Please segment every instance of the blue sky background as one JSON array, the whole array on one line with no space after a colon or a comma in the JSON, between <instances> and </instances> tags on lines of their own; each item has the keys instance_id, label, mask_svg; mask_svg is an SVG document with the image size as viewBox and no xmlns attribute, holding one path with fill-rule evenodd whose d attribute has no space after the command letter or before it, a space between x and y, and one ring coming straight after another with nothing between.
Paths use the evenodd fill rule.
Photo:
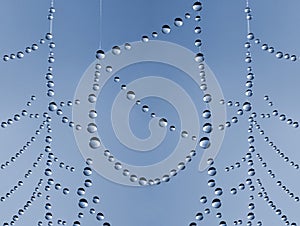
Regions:
<instances>
[{"instance_id":1,"label":"blue sky background","mask_svg":"<svg viewBox=\"0 0 300 226\"><path fill-rule=\"evenodd\" d=\"M268 119L257 118L258 122L265 131L265 136L260 136L255 129L256 148L269 167L263 168L254 153L253 158L256 174L252 179L256 187L256 192L250 192L248 187L236 195L231 195L230 190L249 178L247 174L248 166L240 161L247 152L248 123L247 116L242 117L237 124L227 129L222 149L215 162L218 173L215 178L219 187L223 188L222 205L220 209L213 208L210 203L215 196L212 189L207 186L208 174L196 171L201 157L201 149L197 150L197 155L184 171L170 181L159 186L143 188L132 188L115 184L94 173L92 175L93 186L87 189L86 198L89 202L89 207L82 210L78 206L77 188L82 187L85 179L82 171L85 166L84 161L76 145L72 129L62 123L60 118L52 114L52 151L59 158L58 163L53 162L53 176L55 182L70 189L70 194L64 196L63 191L54 188L48 193L43 190L48 178L44 175L45 163L48 159L44 149L45 129L36 140L18 160L0 172L0 196L5 195L21 179L25 184L4 202L0 202L0 223L10 222L31 196L39 179L44 179L45 183L41 187L42 197L36 199L31 207L17 220L16 225L37 225L38 220L47 225L45 214L46 195L50 194L51 200L54 226L61 219L72 225L80 211L86 215L80 220L83 225L102 225L105 221L117 226L158 225L188 225L195 220L195 213L202 212L205 219L197 225L219 225L220 220L215 215L220 211L228 225L233 225L234 221L241 219L246 226L250 194L254 194L255 212L256 217L252 222L255 226L259 220L265 225L285 225L282 221L262 198L258 198L259 187L255 180L260 179L273 202L289 219L290 223L295 222L299 223L299 202L295 202L275 183L280 179L297 197L299 190L299 171L290 166L263 140L267 135L293 162L299 162L300 156L298 150L299 131L276 117ZM255 113L271 113L275 109L295 121L299 120L299 59L295 62L283 59L277 59L275 55L261 50L260 46L265 43L285 53L300 54L298 24L300 3L295 0L284 2L277 0L250 1L253 17L251 27L254 34L261 39L261 44L252 44L253 68L255 75L252 103ZM5 121L25 109L34 114L39 113L40 119L25 118L4 129L0 129L1 150L0 163L9 159L32 137L43 120L42 115L46 110L50 99L46 97L46 81L48 46L44 44L35 52L28 54L21 60L17 59L6 62L0 61L0 102L0 121ZM203 2L201 28L202 50L205 55L206 62L214 72L222 88L226 100L243 103L246 99L244 94L246 77L245 48L247 30L244 10L245 2L236 0L226 1L213 0ZM99 0L55 1L56 12L53 27L54 42L56 43L54 66L56 102L72 100L78 83L85 70L95 60L95 52L99 46L100 33L99 24ZM165 24L171 25L176 17L183 17L186 12L192 12L193 1L155 0L151 1L139 0L122 1L118 0L103 1L103 25L101 37L103 50L108 51L113 46L140 40L142 35L150 36L153 31L159 32L158 39L177 43L197 52L193 42L198 36L192 31L196 23L191 17L181 28L173 27L169 35L160 34L161 26ZM1 0L0 17L1 22L0 55L15 53L39 41L49 31L49 23L47 19L49 1L29 0L25 1L9 0ZM233 165L239 161L242 165L240 169L224 172L225 167ZM60 162L76 167L74 173L59 167ZM32 164L42 152L45 156L37 168L33 168ZM237 107L228 107L228 121L236 113ZM106 218L101 223L95 219L98 212L103 212ZM25 105L33 94L37 97L30 108ZM199 200L202 195L208 196L208 204L202 205ZM71 118L71 107L65 106L62 111ZM274 104L271 108L263 98L268 95ZM101 200L99 204L93 204L91 200L96 194ZM24 176L28 169L33 169L33 174L26 180ZM270 169L277 175L273 180L266 172ZM90 208L95 208L96 214L89 214ZM211 213L205 215L204 208L209 208Z\"/></svg>"}]
</instances>

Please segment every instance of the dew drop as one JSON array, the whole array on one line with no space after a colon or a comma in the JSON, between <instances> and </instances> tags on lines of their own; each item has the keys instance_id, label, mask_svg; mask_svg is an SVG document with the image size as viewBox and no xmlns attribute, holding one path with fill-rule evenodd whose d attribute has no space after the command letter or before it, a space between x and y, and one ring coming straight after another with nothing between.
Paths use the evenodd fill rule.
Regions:
<instances>
[{"instance_id":1,"label":"dew drop","mask_svg":"<svg viewBox=\"0 0 300 226\"><path fill-rule=\"evenodd\" d=\"M98 50L96 53L96 58L100 60L105 58L105 54L103 50Z\"/></svg>"},{"instance_id":2,"label":"dew drop","mask_svg":"<svg viewBox=\"0 0 300 226\"><path fill-rule=\"evenodd\" d=\"M210 147L210 141L208 137L202 137L200 140L199 145L201 148L206 149Z\"/></svg>"},{"instance_id":3,"label":"dew drop","mask_svg":"<svg viewBox=\"0 0 300 226\"><path fill-rule=\"evenodd\" d=\"M183 20L180 18L176 18L174 21L174 25L178 27L184 26L183 25Z\"/></svg>"},{"instance_id":4,"label":"dew drop","mask_svg":"<svg viewBox=\"0 0 300 226\"><path fill-rule=\"evenodd\" d=\"M124 46L125 50L130 50L132 48L131 44L127 43L125 43Z\"/></svg>"},{"instance_id":5,"label":"dew drop","mask_svg":"<svg viewBox=\"0 0 300 226\"><path fill-rule=\"evenodd\" d=\"M88 132L91 133L95 133L97 130L97 125L94 123L89 123L87 129Z\"/></svg>"},{"instance_id":6,"label":"dew drop","mask_svg":"<svg viewBox=\"0 0 300 226\"><path fill-rule=\"evenodd\" d=\"M188 132L186 131L182 131L181 135L183 138L187 138L188 136Z\"/></svg>"},{"instance_id":7,"label":"dew drop","mask_svg":"<svg viewBox=\"0 0 300 226\"><path fill-rule=\"evenodd\" d=\"M203 218L204 218L202 213L197 213L195 217L195 219L199 221L203 220Z\"/></svg>"},{"instance_id":8,"label":"dew drop","mask_svg":"<svg viewBox=\"0 0 300 226\"><path fill-rule=\"evenodd\" d=\"M50 111L56 111L58 108L55 102L50 102L48 108Z\"/></svg>"},{"instance_id":9,"label":"dew drop","mask_svg":"<svg viewBox=\"0 0 300 226\"><path fill-rule=\"evenodd\" d=\"M277 52L275 56L279 59L281 59L283 57L283 53L281 52Z\"/></svg>"},{"instance_id":10,"label":"dew drop","mask_svg":"<svg viewBox=\"0 0 300 226\"><path fill-rule=\"evenodd\" d=\"M171 31L171 29L169 25L163 25L162 28L162 33L167 34L169 34Z\"/></svg>"},{"instance_id":11,"label":"dew drop","mask_svg":"<svg viewBox=\"0 0 300 226\"><path fill-rule=\"evenodd\" d=\"M192 7L194 11L200 11L202 8L202 3L200 2L196 2L192 5L194 6Z\"/></svg>"},{"instance_id":12,"label":"dew drop","mask_svg":"<svg viewBox=\"0 0 300 226\"><path fill-rule=\"evenodd\" d=\"M24 57L24 53L20 51L20 52L17 53L17 57L20 59Z\"/></svg>"},{"instance_id":13,"label":"dew drop","mask_svg":"<svg viewBox=\"0 0 300 226\"><path fill-rule=\"evenodd\" d=\"M160 128L161 127L167 127L168 123L166 119L165 118L161 118L159 121Z\"/></svg>"},{"instance_id":14,"label":"dew drop","mask_svg":"<svg viewBox=\"0 0 300 226\"><path fill-rule=\"evenodd\" d=\"M143 113L144 112L148 112L149 111L149 107L146 105L145 104L142 108Z\"/></svg>"},{"instance_id":15,"label":"dew drop","mask_svg":"<svg viewBox=\"0 0 300 226\"><path fill-rule=\"evenodd\" d=\"M222 204L221 203L220 199L214 199L212 202L212 207L216 208L220 208Z\"/></svg>"},{"instance_id":16,"label":"dew drop","mask_svg":"<svg viewBox=\"0 0 300 226\"><path fill-rule=\"evenodd\" d=\"M80 208L84 208L88 207L88 201L85 199L80 199L79 202L79 206Z\"/></svg>"},{"instance_id":17,"label":"dew drop","mask_svg":"<svg viewBox=\"0 0 300 226\"><path fill-rule=\"evenodd\" d=\"M205 123L203 126L203 131L206 133L210 133L212 130L212 125L209 123Z\"/></svg>"},{"instance_id":18,"label":"dew drop","mask_svg":"<svg viewBox=\"0 0 300 226\"><path fill-rule=\"evenodd\" d=\"M207 198L204 196L203 195L200 199L200 202L204 204L207 202Z\"/></svg>"},{"instance_id":19,"label":"dew drop","mask_svg":"<svg viewBox=\"0 0 300 226\"><path fill-rule=\"evenodd\" d=\"M128 91L127 94L127 99L130 100L134 100L136 96L134 92L132 91Z\"/></svg>"},{"instance_id":20,"label":"dew drop","mask_svg":"<svg viewBox=\"0 0 300 226\"><path fill-rule=\"evenodd\" d=\"M205 110L205 112L204 110L202 114L203 118L208 119L211 117L211 112L209 110Z\"/></svg>"},{"instance_id":21,"label":"dew drop","mask_svg":"<svg viewBox=\"0 0 300 226\"><path fill-rule=\"evenodd\" d=\"M204 61L204 55L201 53L197 53L194 59L197 63L200 63Z\"/></svg>"},{"instance_id":22,"label":"dew drop","mask_svg":"<svg viewBox=\"0 0 300 226\"><path fill-rule=\"evenodd\" d=\"M112 53L115 55L117 55L121 54L121 50L119 46L114 46L112 49Z\"/></svg>"},{"instance_id":23,"label":"dew drop","mask_svg":"<svg viewBox=\"0 0 300 226\"><path fill-rule=\"evenodd\" d=\"M215 176L217 172L216 168L214 167L210 167L207 172L208 172L208 175L211 176Z\"/></svg>"},{"instance_id":24,"label":"dew drop","mask_svg":"<svg viewBox=\"0 0 300 226\"><path fill-rule=\"evenodd\" d=\"M83 174L86 176L90 176L92 173L92 171L90 167L85 167L83 171Z\"/></svg>"},{"instance_id":25,"label":"dew drop","mask_svg":"<svg viewBox=\"0 0 300 226\"><path fill-rule=\"evenodd\" d=\"M93 203L98 204L100 202L100 198L98 196L94 196L93 199Z\"/></svg>"},{"instance_id":26,"label":"dew drop","mask_svg":"<svg viewBox=\"0 0 300 226\"><path fill-rule=\"evenodd\" d=\"M100 221L103 220L104 220L104 216L103 213L99 213L96 215L96 219Z\"/></svg>"},{"instance_id":27,"label":"dew drop","mask_svg":"<svg viewBox=\"0 0 300 226\"><path fill-rule=\"evenodd\" d=\"M203 98L203 100L206 104L207 103L211 102L212 98L210 94L205 94Z\"/></svg>"},{"instance_id":28,"label":"dew drop","mask_svg":"<svg viewBox=\"0 0 300 226\"><path fill-rule=\"evenodd\" d=\"M97 116L97 112L95 110L91 110L89 113L89 117L92 119L95 119Z\"/></svg>"},{"instance_id":29,"label":"dew drop","mask_svg":"<svg viewBox=\"0 0 300 226\"><path fill-rule=\"evenodd\" d=\"M99 148L101 145L101 143L99 139L100 138L94 137L92 138L91 138L89 142L89 146L93 149Z\"/></svg>"}]
</instances>

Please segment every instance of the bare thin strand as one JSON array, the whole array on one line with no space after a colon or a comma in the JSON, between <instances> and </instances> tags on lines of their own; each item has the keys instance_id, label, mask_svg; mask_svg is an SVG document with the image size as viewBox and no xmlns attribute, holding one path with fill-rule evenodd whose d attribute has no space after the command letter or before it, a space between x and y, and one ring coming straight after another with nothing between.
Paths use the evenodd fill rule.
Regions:
<instances>
[{"instance_id":1,"label":"bare thin strand","mask_svg":"<svg viewBox=\"0 0 300 226\"><path fill-rule=\"evenodd\" d=\"M50 26L49 31L52 35L53 27L53 20L50 20ZM51 0L50 7L54 7L54 0Z\"/></svg>"},{"instance_id":2,"label":"bare thin strand","mask_svg":"<svg viewBox=\"0 0 300 226\"><path fill-rule=\"evenodd\" d=\"M98 0L100 1L100 10L99 15L100 13L99 18L100 18L99 25L99 33L100 31L99 38L99 49L102 49L102 21L103 15L102 17L103 9L103 5L102 0Z\"/></svg>"}]
</instances>

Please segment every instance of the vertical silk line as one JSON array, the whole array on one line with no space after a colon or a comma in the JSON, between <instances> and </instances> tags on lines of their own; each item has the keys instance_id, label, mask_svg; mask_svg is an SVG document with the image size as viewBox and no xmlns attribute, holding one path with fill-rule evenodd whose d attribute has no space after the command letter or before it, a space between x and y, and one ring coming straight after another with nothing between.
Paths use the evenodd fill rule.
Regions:
<instances>
[{"instance_id":1,"label":"vertical silk line","mask_svg":"<svg viewBox=\"0 0 300 226\"><path fill-rule=\"evenodd\" d=\"M99 2L100 6L100 10L99 15L100 13L99 18L100 18L99 25L99 34L100 32L99 37L99 49L102 49L102 21L103 15L102 17L103 9L103 5L102 0L98 0L101 2Z\"/></svg>"},{"instance_id":2,"label":"vertical silk line","mask_svg":"<svg viewBox=\"0 0 300 226\"><path fill-rule=\"evenodd\" d=\"M52 34L53 28L53 20L50 20L50 24L49 33ZM54 7L54 0L51 0L50 6L51 8Z\"/></svg>"},{"instance_id":3,"label":"vertical silk line","mask_svg":"<svg viewBox=\"0 0 300 226\"><path fill-rule=\"evenodd\" d=\"M248 35L251 31L250 26L250 20L247 20L247 29ZM246 6L248 9L249 5L249 0L246 0Z\"/></svg>"}]
</instances>

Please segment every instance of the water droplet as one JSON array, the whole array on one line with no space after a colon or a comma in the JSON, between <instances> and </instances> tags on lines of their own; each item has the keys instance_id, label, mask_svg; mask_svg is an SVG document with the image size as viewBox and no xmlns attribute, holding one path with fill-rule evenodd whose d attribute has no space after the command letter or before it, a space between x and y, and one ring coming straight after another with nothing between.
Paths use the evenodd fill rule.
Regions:
<instances>
[{"instance_id":1,"label":"water droplet","mask_svg":"<svg viewBox=\"0 0 300 226\"><path fill-rule=\"evenodd\" d=\"M135 98L135 93L132 91L128 91L127 94L127 99L132 100L136 99Z\"/></svg>"},{"instance_id":2,"label":"water droplet","mask_svg":"<svg viewBox=\"0 0 300 226\"><path fill-rule=\"evenodd\" d=\"M99 148L101 145L101 143L99 139L100 138L94 137L92 138L91 138L89 142L89 146L93 149Z\"/></svg>"},{"instance_id":3,"label":"water droplet","mask_svg":"<svg viewBox=\"0 0 300 226\"><path fill-rule=\"evenodd\" d=\"M199 221L203 220L203 218L204 218L202 213L197 213L195 217L195 219Z\"/></svg>"},{"instance_id":4,"label":"water droplet","mask_svg":"<svg viewBox=\"0 0 300 226\"><path fill-rule=\"evenodd\" d=\"M158 37L158 33L156 32L152 32L152 36L153 38L157 38Z\"/></svg>"},{"instance_id":5,"label":"water droplet","mask_svg":"<svg viewBox=\"0 0 300 226\"><path fill-rule=\"evenodd\" d=\"M203 100L206 104L207 103L211 102L212 98L210 94L205 94L203 98Z\"/></svg>"},{"instance_id":6,"label":"water droplet","mask_svg":"<svg viewBox=\"0 0 300 226\"><path fill-rule=\"evenodd\" d=\"M183 138L187 138L188 136L188 132L186 131L182 131L181 135Z\"/></svg>"},{"instance_id":7,"label":"water droplet","mask_svg":"<svg viewBox=\"0 0 300 226\"><path fill-rule=\"evenodd\" d=\"M174 21L174 25L178 27L184 26L183 25L183 20L180 18L176 18Z\"/></svg>"},{"instance_id":8,"label":"water droplet","mask_svg":"<svg viewBox=\"0 0 300 226\"><path fill-rule=\"evenodd\" d=\"M24 53L20 51L20 52L17 53L17 57L20 59L24 57Z\"/></svg>"},{"instance_id":9,"label":"water droplet","mask_svg":"<svg viewBox=\"0 0 300 226\"><path fill-rule=\"evenodd\" d=\"M209 123L205 123L203 126L203 131L206 133L210 133L212 130L212 125Z\"/></svg>"},{"instance_id":10,"label":"water droplet","mask_svg":"<svg viewBox=\"0 0 300 226\"><path fill-rule=\"evenodd\" d=\"M52 214L48 212L47 214L46 212L45 219L47 220L51 220L53 218Z\"/></svg>"},{"instance_id":11,"label":"water droplet","mask_svg":"<svg viewBox=\"0 0 300 226\"><path fill-rule=\"evenodd\" d=\"M125 50L130 50L132 48L131 44L127 43L125 43L124 46Z\"/></svg>"},{"instance_id":12,"label":"water droplet","mask_svg":"<svg viewBox=\"0 0 300 226\"><path fill-rule=\"evenodd\" d=\"M143 113L144 112L148 112L149 111L149 107L146 105L145 104L142 108Z\"/></svg>"},{"instance_id":13,"label":"water droplet","mask_svg":"<svg viewBox=\"0 0 300 226\"><path fill-rule=\"evenodd\" d=\"M112 72L113 70L112 66L107 66L106 69L107 72Z\"/></svg>"},{"instance_id":14,"label":"water droplet","mask_svg":"<svg viewBox=\"0 0 300 226\"><path fill-rule=\"evenodd\" d=\"M195 27L194 31L196 34L200 34L201 32L201 27L197 26L198 27Z\"/></svg>"},{"instance_id":15,"label":"water droplet","mask_svg":"<svg viewBox=\"0 0 300 226\"><path fill-rule=\"evenodd\" d=\"M194 59L197 63L200 63L204 61L204 55L201 53L197 53Z\"/></svg>"},{"instance_id":16,"label":"water droplet","mask_svg":"<svg viewBox=\"0 0 300 226\"><path fill-rule=\"evenodd\" d=\"M77 194L81 196L85 194L85 189L83 188L78 188L77 193Z\"/></svg>"},{"instance_id":17,"label":"water droplet","mask_svg":"<svg viewBox=\"0 0 300 226\"><path fill-rule=\"evenodd\" d=\"M216 183L215 184L215 180L211 179L212 180L209 180L207 184L208 184L209 187L214 187Z\"/></svg>"},{"instance_id":18,"label":"water droplet","mask_svg":"<svg viewBox=\"0 0 300 226\"><path fill-rule=\"evenodd\" d=\"M286 120L286 116L283 114L282 113L279 117L280 120L282 121Z\"/></svg>"},{"instance_id":19,"label":"water droplet","mask_svg":"<svg viewBox=\"0 0 300 226\"><path fill-rule=\"evenodd\" d=\"M275 56L279 59L281 59L283 57L283 53L281 52L277 52Z\"/></svg>"},{"instance_id":20,"label":"water droplet","mask_svg":"<svg viewBox=\"0 0 300 226\"><path fill-rule=\"evenodd\" d=\"M208 175L211 176L215 176L217 172L215 167L210 167L207 172L208 172Z\"/></svg>"},{"instance_id":21,"label":"water droplet","mask_svg":"<svg viewBox=\"0 0 300 226\"><path fill-rule=\"evenodd\" d=\"M252 168L248 170L248 175L250 176L254 176L255 174L255 170Z\"/></svg>"},{"instance_id":22,"label":"water droplet","mask_svg":"<svg viewBox=\"0 0 300 226\"><path fill-rule=\"evenodd\" d=\"M148 183L146 178L142 177L139 179L139 184L143 186L147 185L147 183Z\"/></svg>"},{"instance_id":23,"label":"water droplet","mask_svg":"<svg viewBox=\"0 0 300 226\"><path fill-rule=\"evenodd\" d=\"M97 130L97 125L94 123L89 123L87 129L88 132L91 133L95 133Z\"/></svg>"},{"instance_id":24,"label":"water droplet","mask_svg":"<svg viewBox=\"0 0 300 226\"><path fill-rule=\"evenodd\" d=\"M84 208L88 207L88 201L85 199L80 199L79 202L79 206L80 208Z\"/></svg>"},{"instance_id":25,"label":"water droplet","mask_svg":"<svg viewBox=\"0 0 300 226\"><path fill-rule=\"evenodd\" d=\"M97 112L95 110L91 110L89 113L89 117L92 119L95 119L97 116Z\"/></svg>"},{"instance_id":26,"label":"water droplet","mask_svg":"<svg viewBox=\"0 0 300 226\"><path fill-rule=\"evenodd\" d=\"M297 59L296 55L292 55L290 58L291 61L296 61Z\"/></svg>"},{"instance_id":27,"label":"water droplet","mask_svg":"<svg viewBox=\"0 0 300 226\"><path fill-rule=\"evenodd\" d=\"M221 203L220 199L214 199L212 202L212 207L216 208L220 208L222 204Z\"/></svg>"},{"instance_id":28,"label":"water droplet","mask_svg":"<svg viewBox=\"0 0 300 226\"><path fill-rule=\"evenodd\" d=\"M103 213L99 213L96 215L96 219L100 221L103 220L104 220L104 216Z\"/></svg>"},{"instance_id":29,"label":"water droplet","mask_svg":"<svg viewBox=\"0 0 300 226\"><path fill-rule=\"evenodd\" d=\"M252 33L248 33L247 38L249 40L253 40L254 38L254 34Z\"/></svg>"},{"instance_id":30,"label":"water droplet","mask_svg":"<svg viewBox=\"0 0 300 226\"><path fill-rule=\"evenodd\" d=\"M255 216L253 212L249 212L251 213L248 213L247 218L250 220L254 220L255 218Z\"/></svg>"},{"instance_id":31,"label":"water droplet","mask_svg":"<svg viewBox=\"0 0 300 226\"><path fill-rule=\"evenodd\" d=\"M89 179L85 180L84 186L85 185L87 187L91 187L92 185L92 181Z\"/></svg>"},{"instance_id":32,"label":"water droplet","mask_svg":"<svg viewBox=\"0 0 300 226\"><path fill-rule=\"evenodd\" d=\"M98 50L96 53L96 58L100 60L105 58L105 54L103 50Z\"/></svg>"},{"instance_id":33,"label":"water droplet","mask_svg":"<svg viewBox=\"0 0 300 226\"><path fill-rule=\"evenodd\" d=\"M148 42L149 41L149 37L147 36L142 36L142 42Z\"/></svg>"},{"instance_id":34,"label":"water droplet","mask_svg":"<svg viewBox=\"0 0 300 226\"><path fill-rule=\"evenodd\" d=\"M220 188L216 188L215 190L215 194L219 196L223 194L223 190Z\"/></svg>"},{"instance_id":35,"label":"water droplet","mask_svg":"<svg viewBox=\"0 0 300 226\"><path fill-rule=\"evenodd\" d=\"M196 47L200 47L202 45L202 41L199 39L195 40L195 43L194 43Z\"/></svg>"},{"instance_id":36,"label":"water droplet","mask_svg":"<svg viewBox=\"0 0 300 226\"><path fill-rule=\"evenodd\" d=\"M90 176L92 173L92 169L89 167L85 167L83 171L83 174L86 176Z\"/></svg>"},{"instance_id":37,"label":"water droplet","mask_svg":"<svg viewBox=\"0 0 300 226\"><path fill-rule=\"evenodd\" d=\"M55 102L50 102L48 108L50 111L56 111L58 108Z\"/></svg>"},{"instance_id":38,"label":"water droplet","mask_svg":"<svg viewBox=\"0 0 300 226\"><path fill-rule=\"evenodd\" d=\"M47 33L45 37L47 40L51 40L53 37L54 36L50 33Z\"/></svg>"},{"instance_id":39,"label":"water droplet","mask_svg":"<svg viewBox=\"0 0 300 226\"><path fill-rule=\"evenodd\" d=\"M100 198L98 196L94 196L93 199L93 203L98 204L100 202Z\"/></svg>"},{"instance_id":40,"label":"water droplet","mask_svg":"<svg viewBox=\"0 0 300 226\"><path fill-rule=\"evenodd\" d=\"M161 118L159 121L159 125L162 127L166 127L168 124L167 120L165 118Z\"/></svg>"},{"instance_id":41,"label":"water droplet","mask_svg":"<svg viewBox=\"0 0 300 226\"><path fill-rule=\"evenodd\" d=\"M204 204L207 202L207 198L204 196L203 195L200 199L200 202Z\"/></svg>"},{"instance_id":42,"label":"water droplet","mask_svg":"<svg viewBox=\"0 0 300 226\"><path fill-rule=\"evenodd\" d=\"M232 188L230 191L230 193L234 195L237 194L237 189L236 188Z\"/></svg>"},{"instance_id":43,"label":"water droplet","mask_svg":"<svg viewBox=\"0 0 300 226\"><path fill-rule=\"evenodd\" d=\"M51 176L52 174L52 170L48 168L45 170L45 175L47 176Z\"/></svg>"},{"instance_id":44,"label":"water droplet","mask_svg":"<svg viewBox=\"0 0 300 226\"><path fill-rule=\"evenodd\" d=\"M175 131L176 129L176 127L172 125L171 127L170 125L170 131Z\"/></svg>"},{"instance_id":45,"label":"water droplet","mask_svg":"<svg viewBox=\"0 0 300 226\"><path fill-rule=\"evenodd\" d=\"M200 11L202 8L202 3L200 2L196 2L192 5L194 6L192 7L194 11Z\"/></svg>"},{"instance_id":46,"label":"water droplet","mask_svg":"<svg viewBox=\"0 0 300 226\"><path fill-rule=\"evenodd\" d=\"M200 140L199 145L201 148L206 149L210 147L210 141L208 137L202 137Z\"/></svg>"},{"instance_id":47,"label":"water droplet","mask_svg":"<svg viewBox=\"0 0 300 226\"><path fill-rule=\"evenodd\" d=\"M136 182L138 179L136 175L131 175L130 178L131 183L132 182Z\"/></svg>"},{"instance_id":48,"label":"water droplet","mask_svg":"<svg viewBox=\"0 0 300 226\"><path fill-rule=\"evenodd\" d=\"M162 33L167 34L169 34L171 31L171 29L169 25L163 25L162 28Z\"/></svg>"},{"instance_id":49,"label":"water droplet","mask_svg":"<svg viewBox=\"0 0 300 226\"><path fill-rule=\"evenodd\" d=\"M202 114L203 118L208 119L211 117L211 112L208 110L204 110Z\"/></svg>"},{"instance_id":50,"label":"water droplet","mask_svg":"<svg viewBox=\"0 0 300 226\"><path fill-rule=\"evenodd\" d=\"M37 44L33 44L31 48L31 49L35 51L36 50L38 49L38 45Z\"/></svg>"},{"instance_id":51,"label":"water droplet","mask_svg":"<svg viewBox=\"0 0 300 226\"><path fill-rule=\"evenodd\" d=\"M121 50L119 46L114 46L112 49L112 53L115 55L117 55L121 54Z\"/></svg>"}]
</instances>

